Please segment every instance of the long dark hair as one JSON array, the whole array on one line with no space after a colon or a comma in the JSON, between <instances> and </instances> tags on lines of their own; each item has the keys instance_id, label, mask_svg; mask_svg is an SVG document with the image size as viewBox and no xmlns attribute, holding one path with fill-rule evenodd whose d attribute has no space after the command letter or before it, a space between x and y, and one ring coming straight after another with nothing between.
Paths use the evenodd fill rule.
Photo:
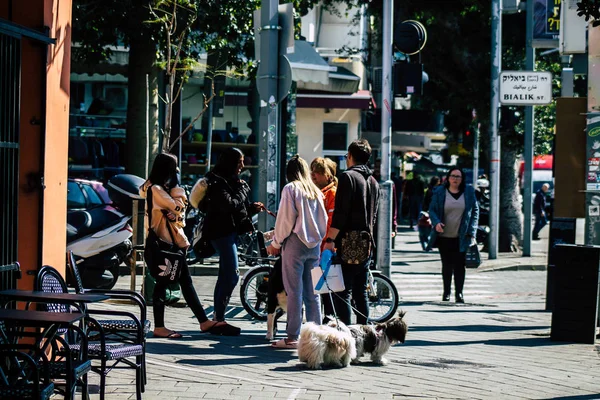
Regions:
<instances>
[{"instance_id":1,"label":"long dark hair","mask_svg":"<svg viewBox=\"0 0 600 400\"><path fill-rule=\"evenodd\" d=\"M459 185L459 191L463 192L464 191L466 186L465 179L465 175L462 169L457 167L453 167L448 171L446 175L446 179L444 185L447 188L449 188L449 183L450 175L451 175L453 171L458 171L460 172L462 177L461 181Z\"/></svg>"},{"instance_id":2,"label":"long dark hair","mask_svg":"<svg viewBox=\"0 0 600 400\"><path fill-rule=\"evenodd\" d=\"M166 189L170 189L178 185L177 168L177 158L175 155L168 153L161 153L156 156L148 179L152 184L156 184L165 187Z\"/></svg>"},{"instance_id":3,"label":"long dark hair","mask_svg":"<svg viewBox=\"0 0 600 400\"><path fill-rule=\"evenodd\" d=\"M239 148L231 147L224 150L219 157L217 162L213 170L214 173L224 178L229 179L236 178L238 165L240 158L245 156Z\"/></svg>"}]
</instances>

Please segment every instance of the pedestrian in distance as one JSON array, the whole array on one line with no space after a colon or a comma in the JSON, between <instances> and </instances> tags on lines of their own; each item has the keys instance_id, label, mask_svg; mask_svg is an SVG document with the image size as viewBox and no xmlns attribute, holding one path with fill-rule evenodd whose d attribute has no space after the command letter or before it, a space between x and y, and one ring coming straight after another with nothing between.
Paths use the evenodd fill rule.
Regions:
<instances>
[{"instance_id":1,"label":"pedestrian in distance","mask_svg":"<svg viewBox=\"0 0 600 400\"><path fill-rule=\"evenodd\" d=\"M455 296L456 303L464 303L463 291L465 280L465 254L469 247L476 243L476 231L478 223L479 207L473 186L465 184L463 171L459 168L453 168L448 171L446 178L446 183L435 189L429 209L429 215L434 228L430 240L430 246L439 248L442 264L443 290L443 301L450 301L452 277L454 276Z\"/></svg>"},{"instance_id":2,"label":"pedestrian in distance","mask_svg":"<svg viewBox=\"0 0 600 400\"><path fill-rule=\"evenodd\" d=\"M338 180L336 176L337 170L337 165L330 158L317 157L312 161L310 166L311 170L311 178L313 182L321 191L324 197L324 203L327 214L327 233L321 244L321 253L326 243L325 241L328 234L332 219L335 206L335 196L336 196ZM324 294L320 296L323 309L323 315L324 319L334 314L333 306L330 298L328 294Z\"/></svg>"},{"instance_id":3,"label":"pedestrian in distance","mask_svg":"<svg viewBox=\"0 0 600 400\"><path fill-rule=\"evenodd\" d=\"M535 217L535 223L532 235L532 240L540 240L539 234L543 227L545 227L547 223L546 206L546 194L550 187L549 183L544 183L541 188L536 193L533 210Z\"/></svg>"},{"instance_id":4,"label":"pedestrian in distance","mask_svg":"<svg viewBox=\"0 0 600 400\"><path fill-rule=\"evenodd\" d=\"M230 300L233 291L239 280L239 271L237 245L237 235L253 231L251 216L264 210L263 204L256 202L252 204L249 200L250 188L244 180L240 179L239 175L244 167L244 155L241 150L231 147L224 150L220 155L214 168L205 175L209 183L205 201L206 210L203 228L203 238L208 239L219 256L219 269L218 276L214 291L214 321L225 321L225 312ZM241 331L236 326L237 334Z\"/></svg>"},{"instance_id":5,"label":"pedestrian in distance","mask_svg":"<svg viewBox=\"0 0 600 400\"><path fill-rule=\"evenodd\" d=\"M183 230L185 223L185 213L188 203L184 190L179 187L177 159L173 154L162 153L156 156L149 178L140 188L141 197L146 198L151 194L152 208L147 210L147 217L150 222L147 226L155 232L160 239L168 243L172 243L170 228L177 246L183 249L189 248L189 242ZM231 334L232 327L223 322L211 321L209 320L194 288L187 264L183 262L179 284L185 300L200 323L200 331L224 335ZM174 339L181 338L181 334L165 327L165 305L164 301L168 284L164 281L157 281L153 291L154 337Z\"/></svg>"},{"instance_id":6,"label":"pedestrian in distance","mask_svg":"<svg viewBox=\"0 0 600 400\"><path fill-rule=\"evenodd\" d=\"M324 205L322 192L311 180L309 167L305 160L296 155L287 163L286 174L288 183L283 187L275 225L273 239L266 251L271 255L282 255L282 271L284 287L287 294L287 337L271 344L276 348L297 348L303 316L302 311L303 302L306 308L306 320L321 325L322 316L319 295L314 293L314 288L311 275L311 270L318 266L320 257L320 245L327 232L327 212Z\"/></svg>"},{"instance_id":7,"label":"pedestrian in distance","mask_svg":"<svg viewBox=\"0 0 600 400\"><path fill-rule=\"evenodd\" d=\"M418 222L419 214L423 203L424 195L425 190L424 183L421 178L417 171L414 171L411 179L407 181L406 186L406 195L408 196L409 204L409 227L412 229L414 225Z\"/></svg>"},{"instance_id":8,"label":"pedestrian in distance","mask_svg":"<svg viewBox=\"0 0 600 400\"><path fill-rule=\"evenodd\" d=\"M358 324L366 324L369 316L367 289L367 282L370 259L373 254L373 227L377 217L377 205L379 201L379 186L367 164L371 155L371 148L367 140L360 139L352 142L349 146L346 156L348 169L340 176L332 222L326 241L325 249L333 251L336 246L342 260L342 272L345 288L343 292L338 293L334 300L334 304L340 320L347 325L351 323L351 308L350 297L352 296L356 309L356 319ZM363 251L360 262L349 263L344 261L350 253L344 243L352 243L352 236L353 232L360 232L359 238L364 238L363 232L367 233L371 242L365 249L369 253L363 261Z\"/></svg>"},{"instance_id":9,"label":"pedestrian in distance","mask_svg":"<svg viewBox=\"0 0 600 400\"><path fill-rule=\"evenodd\" d=\"M424 197L422 207L422 211L428 211L435 188L440 185L440 180L439 176L433 176L430 180L427 190Z\"/></svg>"}]
</instances>

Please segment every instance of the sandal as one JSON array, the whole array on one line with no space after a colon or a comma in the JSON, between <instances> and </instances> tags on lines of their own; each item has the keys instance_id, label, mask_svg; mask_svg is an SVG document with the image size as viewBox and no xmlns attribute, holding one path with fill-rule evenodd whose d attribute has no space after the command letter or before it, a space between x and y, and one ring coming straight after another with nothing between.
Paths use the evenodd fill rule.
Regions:
<instances>
[{"instance_id":1,"label":"sandal","mask_svg":"<svg viewBox=\"0 0 600 400\"><path fill-rule=\"evenodd\" d=\"M210 333L215 335L230 336L239 336L241 332L240 328L230 325L223 321L214 321L215 323L211 327L206 330L201 332Z\"/></svg>"},{"instance_id":2,"label":"sandal","mask_svg":"<svg viewBox=\"0 0 600 400\"><path fill-rule=\"evenodd\" d=\"M298 341L296 340L281 339L279 340L271 343L271 347L275 348L284 349L297 349L298 347Z\"/></svg>"},{"instance_id":3,"label":"sandal","mask_svg":"<svg viewBox=\"0 0 600 400\"><path fill-rule=\"evenodd\" d=\"M164 336L162 335L157 335L153 333L153 337L157 338L176 339L182 338L182 335L179 333L175 331L171 331L168 335Z\"/></svg>"}]
</instances>

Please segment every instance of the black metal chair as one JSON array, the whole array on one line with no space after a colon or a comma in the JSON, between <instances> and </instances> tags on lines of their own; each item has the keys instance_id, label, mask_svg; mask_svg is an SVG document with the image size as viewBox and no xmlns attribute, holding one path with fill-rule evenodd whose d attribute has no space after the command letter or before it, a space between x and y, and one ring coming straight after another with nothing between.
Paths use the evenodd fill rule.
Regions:
<instances>
[{"instance_id":1,"label":"black metal chair","mask_svg":"<svg viewBox=\"0 0 600 400\"><path fill-rule=\"evenodd\" d=\"M54 384L50 381L47 363L43 363L44 367L42 377L37 363L29 354L29 352L16 350L9 345L0 345L0 399L34 399L45 400L50 399L54 391Z\"/></svg>"},{"instance_id":2,"label":"black metal chair","mask_svg":"<svg viewBox=\"0 0 600 400\"><path fill-rule=\"evenodd\" d=\"M32 349L30 345L22 345L10 343L3 338L7 331L4 321L0 320L0 398L40 399L45 400L49 399L54 390L54 384L50 382L47 362L42 363L42 375L40 374L39 365L29 354Z\"/></svg>"},{"instance_id":3,"label":"black metal chair","mask_svg":"<svg viewBox=\"0 0 600 400\"><path fill-rule=\"evenodd\" d=\"M142 368L145 385L147 382L146 365L145 360L147 334L151 327L151 323L147 318L147 305L143 296L135 291L123 290L85 289L83 284L73 252L69 251L67 254L67 265L69 273L67 283L74 288L76 293L103 294L108 296L112 299L127 301L138 306L139 310L138 319L142 323L143 331L142 341L138 340L138 334L137 323L129 318L109 319L97 319L97 321L103 329L107 339L113 341L128 343L138 344L142 345L144 351L142 357Z\"/></svg>"},{"instance_id":4,"label":"black metal chair","mask_svg":"<svg viewBox=\"0 0 600 400\"><path fill-rule=\"evenodd\" d=\"M138 318L130 312L111 310L90 310L80 304L79 309L83 309L86 315L84 328L88 339L88 346L87 357L97 363L92 363L91 370L100 375L100 400L105 399L106 383L106 377L110 371L114 369L131 368L136 370L136 400L141 400L141 394L144 390L144 380L142 367L143 361L144 347L140 344L117 342L107 342L105 330L91 315L106 315L130 318L136 324L136 342L141 343L143 339L143 328ZM68 291L66 283L60 274L53 268L49 266L43 266L38 273L36 281L36 291L67 293ZM47 311L66 312L64 305L58 304L43 305ZM80 351L81 347L76 344L70 346L75 351ZM134 357L136 361L130 360Z\"/></svg>"},{"instance_id":5,"label":"black metal chair","mask_svg":"<svg viewBox=\"0 0 600 400\"><path fill-rule=\"evenodd\" d=\"M59 335L46 336L46 331L42 332L42 339L38 338L39 333L8 326L0 320L0 375L0 398L14 399L18 398L35 399L49 399L55 390L64 395L65 399L74 399L77 384L81 385L82 395L87 399L87 374L91 369L91 362L87 360L87 355L74 350L71 345L60 335L67 335L71 337L71 342L87 349L87 340L82 330L74 326L67 329L59 329ZM20 338L37 337L37 341L48 344L48 352L28 343L19 343Z\"/></svg>"}]
</instances>

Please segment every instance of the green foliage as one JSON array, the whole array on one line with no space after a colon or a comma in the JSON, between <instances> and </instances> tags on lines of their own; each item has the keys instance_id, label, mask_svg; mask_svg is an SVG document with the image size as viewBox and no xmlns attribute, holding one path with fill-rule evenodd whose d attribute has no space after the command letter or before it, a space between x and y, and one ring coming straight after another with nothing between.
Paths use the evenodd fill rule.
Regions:
<instances>
[{"instance_id":1,"label":"green foliage","mask_svg":"<svg viewBox=\"0 0 600 400\"><path fill-rule=\"evenodd\" d=\"M586 21L590 21L589 20L594 18L593 27L600 25L600 0L581 0L577 3L578 9L578 14L580 17L584 17Z\"/></svg>"}]
</instances>

